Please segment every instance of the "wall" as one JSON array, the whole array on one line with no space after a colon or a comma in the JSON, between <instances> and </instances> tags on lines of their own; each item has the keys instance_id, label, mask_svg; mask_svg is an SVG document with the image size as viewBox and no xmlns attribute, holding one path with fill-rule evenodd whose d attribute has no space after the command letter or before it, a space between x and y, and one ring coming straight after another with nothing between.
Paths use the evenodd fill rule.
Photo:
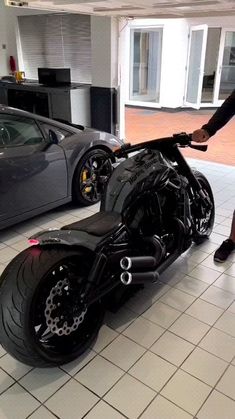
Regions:
<instances>
[{"instance_id":1,"label":"wall","mask_svg":"<svg viewBox=\"0 0 235 419\"><path fill-rule=\"evenodd\" d=\"M5 7L4 0L0 0L0 76L5 75L9 73L9 56L13 55L15 58L18 65L18 57L19 59L19 65L21 65L20 58L17 51L17 44L18 40L17 31L18 29L17 16L24 15L46 14L49 12L36 10L31 9L29 10L17 7ZM2 44L6 43L6 50L2 50Z\"/></svg>"},{"instance_id":2,"label":"wall","mask_svg":"<svg viewBox=\"0 0 235 419\"><path fill-rule=\"evenodd\" d=\"M3 0L0 0L0 76L8 73L7 62L8 50L9 49L4 49L5 46L7 48L7 44L6 27L5 22L6 24L5 11L5 5L3 4Z\"/></svg>"},{"instance_id":3,"label":"wall","mask_svg":"<svg viewBox=\"0 0 235 419\"><path fill-rule=\"evenodd\" d=\"M118 61L118 22L115 18L95 16L91 16L91 20L92 60L92 84L97 87L117 87L118 81L118 75L117 71Z\"/></svg>"}]
</instances>

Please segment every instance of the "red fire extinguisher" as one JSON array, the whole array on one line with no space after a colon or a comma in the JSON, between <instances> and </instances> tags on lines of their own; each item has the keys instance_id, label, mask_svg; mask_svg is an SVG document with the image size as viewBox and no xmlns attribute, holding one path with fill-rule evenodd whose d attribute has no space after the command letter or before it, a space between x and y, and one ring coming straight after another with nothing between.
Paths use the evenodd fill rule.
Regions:
<instances>
[{"instance_id":1,"label":"red fire extinguisher","mask_svg":"<svg viewBox=\"0 0 235 419\"><path fill-rule=\"evenodd\" d=\"M11 73L15 73L16 69L16 62L14 57L12 56L10 56L9 62Z\"/></svg>"}]
</instances>

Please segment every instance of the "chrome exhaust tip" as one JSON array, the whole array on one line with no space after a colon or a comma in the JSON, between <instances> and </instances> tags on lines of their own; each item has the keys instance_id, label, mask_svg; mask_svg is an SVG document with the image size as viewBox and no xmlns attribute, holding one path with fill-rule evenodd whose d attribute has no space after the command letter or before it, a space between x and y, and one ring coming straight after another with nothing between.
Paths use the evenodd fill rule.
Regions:
<instances>
[{"instance_id":1,"label":"chrome exhaust tip","mask_svg":"<svg viewBox=\"0 0 235 419\"><path fill-rule=\"evenodd\" d=\"M126 271L124 272L120 275L120 279L123 284L126 285L126 286L131 284L132 282L132 274L130 272Z\"/></svg>"},{"instance_id":2,"label":"chrome exhaust tip","mask_svg":"<svg viewBox=\"0 0 235 419\"><path fill-rule=\"evenodd\" d=\"M132 262L130 257L123 257L120 262L120 265L122 269L127 271L128 270L132 267Z\"/></svg>"}]
</instances>

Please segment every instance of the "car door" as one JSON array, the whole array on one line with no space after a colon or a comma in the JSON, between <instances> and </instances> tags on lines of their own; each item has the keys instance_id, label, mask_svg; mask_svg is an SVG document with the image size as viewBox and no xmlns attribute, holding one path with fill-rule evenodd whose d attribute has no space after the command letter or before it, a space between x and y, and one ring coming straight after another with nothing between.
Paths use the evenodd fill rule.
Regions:
<instances>
[{"instance_id":1,"label":"car door","mask_svg":"<svg viewBox=\"0 0 235 419\"><path fill-rule=\"evenodd\" d=\"M50 143L46 141L36 121L30 118L16 115L2 113L0 116L0 222L11 217L22 214L61 200L67 197L68 193L67 186L67 167L63 149L59 145Z\"/></svg>"}]
</instances>

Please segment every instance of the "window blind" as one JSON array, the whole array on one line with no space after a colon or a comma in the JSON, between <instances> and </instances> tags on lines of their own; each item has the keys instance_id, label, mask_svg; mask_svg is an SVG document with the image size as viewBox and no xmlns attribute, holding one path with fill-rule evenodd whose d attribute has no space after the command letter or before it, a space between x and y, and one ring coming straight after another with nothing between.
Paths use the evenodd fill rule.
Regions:
<instances>
[{"instance_id":1,"label":"window blind","mask_svg":"<svg viewBox=\"0 0 235 419\"><path fill-rule=\"evenodd\" d=\"M72 81L84 83L91 83L91 38L90 17L85 15L67 14L46 14L44 15L20 16L18 18L20 40L21 46L26 78L31 79L37 79L39 75L37 71L38 67L67 67L71 69L71 77Z\"/></svg>"}]
</instances>

